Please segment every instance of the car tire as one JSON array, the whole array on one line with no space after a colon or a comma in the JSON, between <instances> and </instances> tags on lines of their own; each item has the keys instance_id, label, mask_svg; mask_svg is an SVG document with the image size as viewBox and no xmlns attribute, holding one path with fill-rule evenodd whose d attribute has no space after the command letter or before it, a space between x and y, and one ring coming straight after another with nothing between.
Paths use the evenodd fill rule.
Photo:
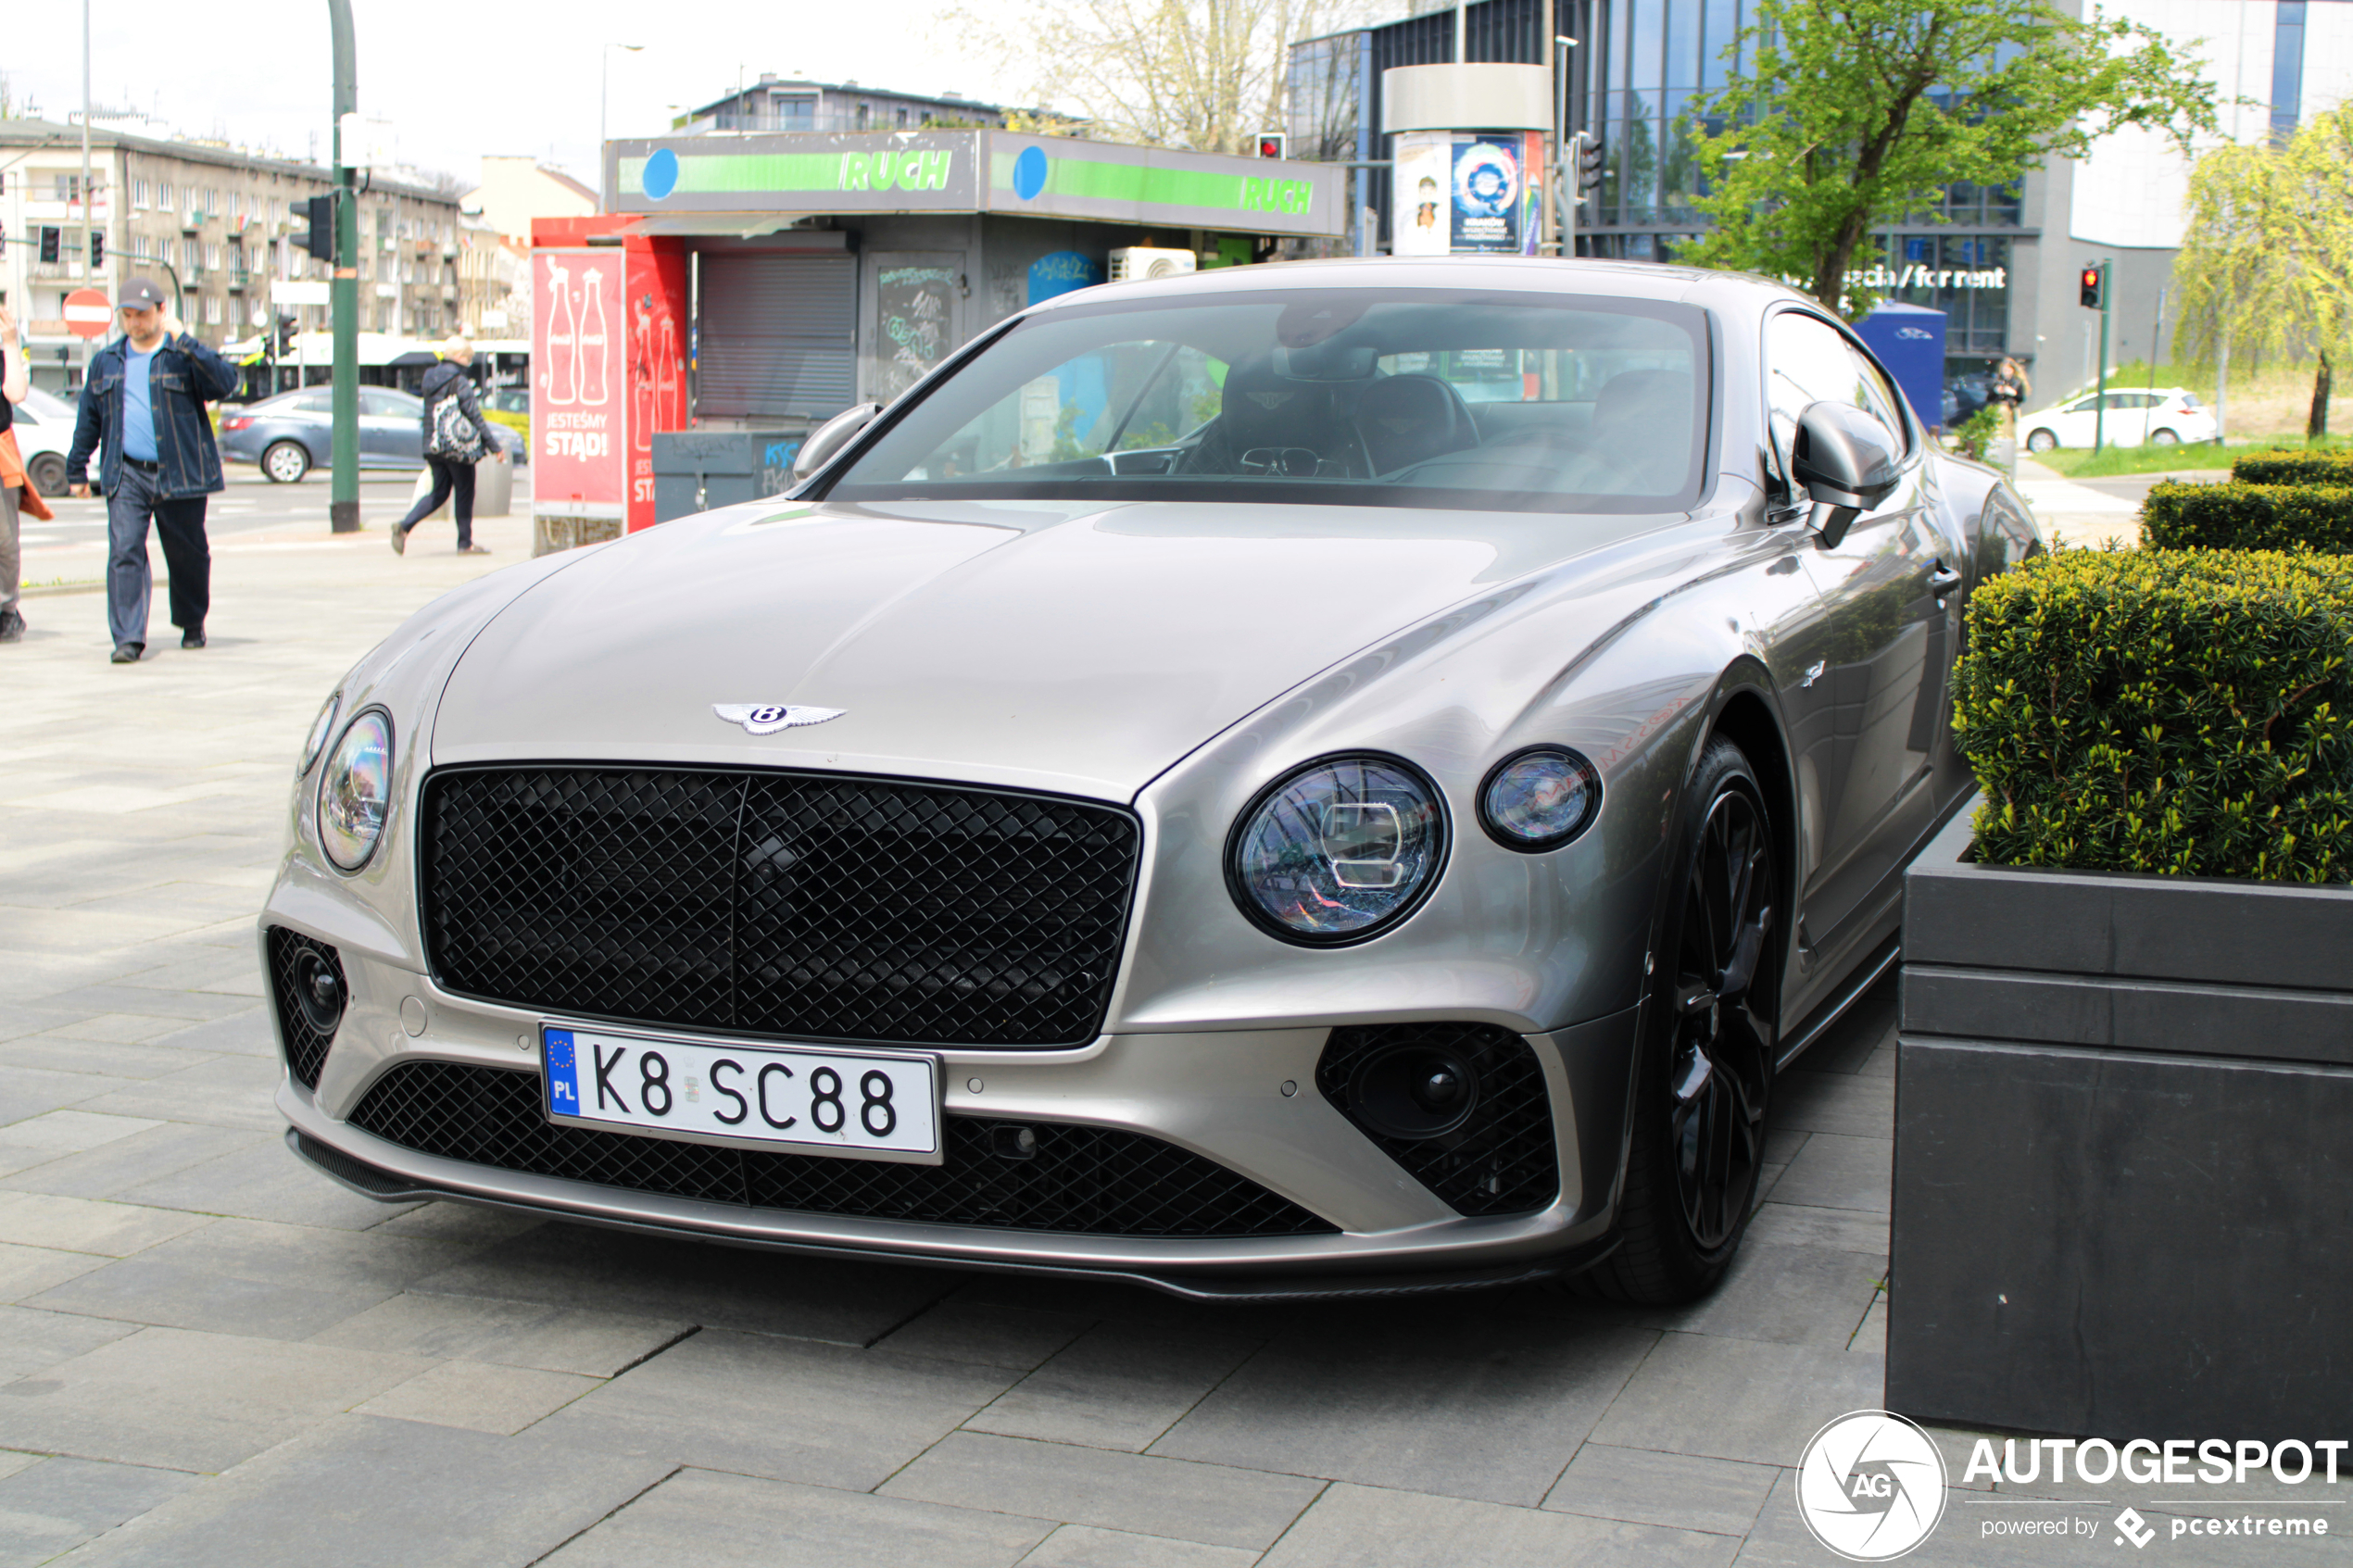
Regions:
<instances>
[{"instance_id":1,"label":"car tire","mask_svg":"<svg viewBox=\"0 0 2353 1568\"><path fill-rule=\"evenodd\" d=\"M2180 444L2180 435L2169 427L2153 432L2149 437L2149 444L2158 446L2172 446Z\"/></svg>"},{"instance_id":2,"label":"car tire","mask_svg":"<svg viewBox=\"0 0 2353 1568\"><path fill-rule=\"evenodd\" d=\"M56 452L37 454L26 464L27 475L34 490L43 496L63 496L67 488L67 468L65 458Z\"/></svg>"},{"instance_id":3,"label":"car tire","mask_svg":"<svg viewBox=\"0 0 2353 1568\"><path fill-rule=\"evenodd\" d=\"M1714 1290L1728 1268L1756 1205L1777 1052L1782 924L1779 849L1762 789L1744 753L1720 736L1705 748L1687 787L1678 853L1636 1054L1631 1130L1614 1250L1579 1281L1585 1292L1619 1301L1658 1306L1692 1301Z\"/></svg>"},{"instance_id":4,"label":"car tire","mask_svg":"<svg viewBox=\"0 0 2353 1568\"><path fill-rule=\"evenodd\" d=\"M2026 447L2032 453L2045 453L2054 449L2059 445L2054 433L2047 429L2036 429L2029 433L2026 439Z\"/></svg>"},{"instance_id":5,"label":"car tire","mask_svg":"<svg viewBox=\"0 0 2353 1568\"><path fill-rule=\"evenodd\" d=\"M310 455L301 443L292 440L280 440L270 445L259 458L259 466L264 475L273 483L291 483L301 482L312 466Z\"/></svg>"}]
</instances>

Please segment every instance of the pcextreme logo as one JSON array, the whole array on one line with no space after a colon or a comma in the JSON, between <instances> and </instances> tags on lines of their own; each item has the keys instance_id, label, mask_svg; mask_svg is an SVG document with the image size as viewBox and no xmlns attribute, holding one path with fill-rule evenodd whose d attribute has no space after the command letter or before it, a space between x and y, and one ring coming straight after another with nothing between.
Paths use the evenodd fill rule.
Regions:
<instances>
[{"instance_id":1,"label":"pcextreme logo","mask_svg":"<svg viewBox=\"0 0 2353 1568\"><path fill-rule=\"evenodd\" d=\"M1806 1447L1795 1485L1800 1515L1815 1537L1832 1553L1854 1562L1880 1562L1904 1556L1928 1537L1944 1513L1947 1477L1942 1455L1925 1432L1910 1421L1884 1411L1868 1410L1843 1414L1821 1428Z\"/></svg>"}]
</instances>

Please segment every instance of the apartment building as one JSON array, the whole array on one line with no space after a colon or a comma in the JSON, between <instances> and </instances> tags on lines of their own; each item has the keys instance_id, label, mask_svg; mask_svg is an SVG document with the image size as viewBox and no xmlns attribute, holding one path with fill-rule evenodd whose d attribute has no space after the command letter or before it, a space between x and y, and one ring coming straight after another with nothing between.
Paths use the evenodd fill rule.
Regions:
<instances>
[{"instance_id":1,"label":"apartment building","mask_svg":"<svg viewBox=\"0 0 2353 1568\"><path fill-rule=\"evenodd\" d=\"M21 319L37 383L60 393L77 386L86 349L65 329L63 298L85 284L111 293L128 276L150 276L178 295L180 317L200 339L218 347L254 336L283 316L306 331L329 326L327 308L273 300L274 281L326 279L330 269L295 243L307 225L306 202L332 189L332 170L316 164L263 157L229 145L173 137L154 122L92 118L89 189L82 187L81 126L37 119L0 119L0 220L9 243L0 248L0 296ZM465 242L456 196L419 184L371 175L359 196L360 328L427 337L460 327L460 264ZM47 260L46 231L56 231L55 260ZM99 242L85 251L85 227Z\"/></svg>"}]
</instances>

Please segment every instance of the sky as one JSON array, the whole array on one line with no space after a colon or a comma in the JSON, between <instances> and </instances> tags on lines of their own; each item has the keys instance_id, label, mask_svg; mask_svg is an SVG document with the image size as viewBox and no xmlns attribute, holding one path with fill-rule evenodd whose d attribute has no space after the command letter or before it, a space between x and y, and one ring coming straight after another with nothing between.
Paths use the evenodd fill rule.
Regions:
<instances>
[{"instance_id":1,"label":"sky","mask_svg":"<svg viewBox=\"0 0 2353 1568\"><path fill-rule=\"evenodd\" d=\"M451 6L425 0L353 0L359 112L390 122L399 161L475 179L482 154L535 155L594 184L601 44L641 44L641 53L610 52L610 133L615 137L661 133L679 108L709 103L764 72L933 94L952 90L986 102L1020 98L932 20L945 6L904 1L698 0L673 8L610 0L491 0ZM297 157L326 157L331 146L331 55L327 6L321 0L244 0L215 6L170 0L91 0L91 98L96 109L133 107L193 134L216 135ZM12 98L62 122L82 105L82 7L69 0L8 5L0 59Z\"/></svg>"}]
</instances>

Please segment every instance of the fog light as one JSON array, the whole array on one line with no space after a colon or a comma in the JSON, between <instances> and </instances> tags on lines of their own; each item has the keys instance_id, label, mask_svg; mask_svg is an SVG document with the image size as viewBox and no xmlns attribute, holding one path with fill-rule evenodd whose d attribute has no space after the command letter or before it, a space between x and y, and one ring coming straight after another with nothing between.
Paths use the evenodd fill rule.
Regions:
<instances>
[{"instance_id":1,"label":"fog light","mask_svg":"<svg viewBox=\"0 0 2353 1568\"><path fill-rule=\"evenodd\" d=\"M1388 1136L1409 1139L1435 1138L1461 1127L1478 1101L1478 1078L1465 1058L1446 1047L1409 1044L1371 1056L1358 1068L1351 1085L1352 1104L1363 1123Z\"/></svg>"},{"instance_id":2,"label":"fog light","mask_svg":"<svg viewBox=\"0 0 2353 1568\"><path fill-rule=\"evenodd\" d=\"M307 1024L321 1037L332 1036L340 1022L346 1001L343 984L327 960L316 949L303 947L296 951L292 960L294 997Z\"/></svg>"},{"instance_id":3,"label":"fog light","mask_svg":"<svg viewBox=\"0 0 2353 1568\"><path fill-rule=\"evenodd\" d=\"M1027 1126L999 1124L992 1129L992 1149L999 1158L1011 1160L1026 1160L1035 1157L1038 1147L1038 1138L1034 1130Z\"/></svg>"}]
</instances>

